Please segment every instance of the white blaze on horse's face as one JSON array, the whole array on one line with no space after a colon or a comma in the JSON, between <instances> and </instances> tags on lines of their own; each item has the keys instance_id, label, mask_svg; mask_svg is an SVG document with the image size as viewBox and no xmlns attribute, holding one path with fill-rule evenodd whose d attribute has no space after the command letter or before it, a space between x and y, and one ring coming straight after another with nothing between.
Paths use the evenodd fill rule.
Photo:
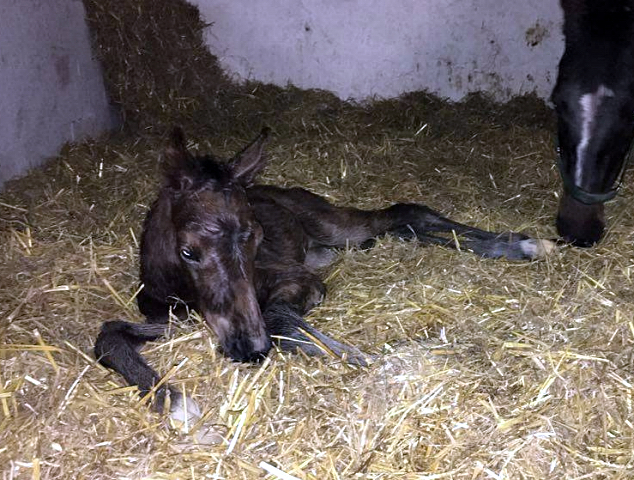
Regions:
<instances>
[{"instance_id":1,"label":"white blaze on horse's face","mask_svg":"<svg viewBox=\"0 0 634 480\"><path fill-rule=\"evenodd\" d=\"M614 97L614 91L604 85L600 85L595 92L583 94L579 99L579 103L581 114L581 125L580 140L576 148L577 161L575 167L574 178L575 184L582 185L584 172L588 171L585 165L589 158L587 154L590 143L593 133L593 128L598 120L598 114L604 99Z\"/></svg>"}]
</instances>

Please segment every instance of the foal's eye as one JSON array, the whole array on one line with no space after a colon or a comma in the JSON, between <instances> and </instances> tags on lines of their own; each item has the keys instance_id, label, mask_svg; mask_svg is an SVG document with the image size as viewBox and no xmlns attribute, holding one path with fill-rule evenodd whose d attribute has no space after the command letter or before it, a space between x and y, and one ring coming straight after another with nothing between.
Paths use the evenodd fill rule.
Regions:
<instances>
[{"instance_id":1,"label":"foal's eye","mask_svg":"<svg viewBox=\"0 0 634 480\"><path fill-rule=\"evenodd\" d=\"M192 250L187 248L182 248L180 251L180 255L183 260L191 262L193 261L197 261L198 260L196 256Z\"/></svg>"}]
</instances>

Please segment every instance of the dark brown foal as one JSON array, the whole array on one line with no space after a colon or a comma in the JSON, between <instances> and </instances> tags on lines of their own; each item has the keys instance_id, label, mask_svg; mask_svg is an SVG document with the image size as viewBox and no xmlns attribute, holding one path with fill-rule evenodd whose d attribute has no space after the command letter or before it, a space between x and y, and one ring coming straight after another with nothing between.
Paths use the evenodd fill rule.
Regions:
<instances>
[{"instance_id":1,"label":"dark brown foal","mask_svg":"<svg viewBox=\"0 0 634 480\"><path fill-rule=\"evenodd\" d=\"M389 234L414 239L424 244L438 244L456 247L454 235L461 236L460 246L484 257L507 257L511 259L533 259L541 256L552 247L549 242L532 239L517 233L498 234L470 227L447 219L425 206L414 204L396 204L384 209L368 211L333 205L321 197L301 188L289 189L266 185L254 185L255 178L265 165L264 146L269 132L265 129L253 142L228 162L221 162L210 156L193 156L187 150L183 133L175 130L170 148L166 152L163 186L145 221L141 245L141 280L144 286L138 297L139 308L146 317L146 325L117 321L105 323L97 339L95 353L100 362L120 373L131 384L138 385L142 393L150 392L161 378L144 360L138 351L145 342L166 334L170 307L177 311L185 307L197 310L217 335L223 352L237 361L257 361L266 356L274 341L284 350L301 350L312 356L328 351L351 363L365 364L365 357L358 349L335 341L304 322L303 316L324 297L326 287L316 271L333 259L333 249L366 245L379 235ZM166 385L156 391L156 406L161 410L166 393L171 395L172 416L196 415L194 402L188 401L191 411L183 413L183 399Z\"/></svg>"}]
</instances>

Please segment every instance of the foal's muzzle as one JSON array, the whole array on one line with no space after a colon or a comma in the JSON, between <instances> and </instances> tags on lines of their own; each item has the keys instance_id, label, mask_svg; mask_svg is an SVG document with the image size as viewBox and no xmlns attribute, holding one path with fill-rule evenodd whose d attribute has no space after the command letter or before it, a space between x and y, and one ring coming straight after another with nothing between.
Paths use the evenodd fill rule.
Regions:
<instances>
[{"instance_id":1,"label":"foal's muzzle","mask_svg":"<svg viewBox=\"0 0 634 480\"><path fill-rule=\"evenodd\" d=\"M225 355L236 361L243 362L258 362L262 360L266 357L272 346L271 340L265 329L261 316L252 318L245 322L241 317L231 318L224 315L208 313L204 315L206 321L212 328L218 337L220 344L220 351Z\"/></svg>"},{"instance_id":2,"label":"foal's muzzle","mask_svg":"<svg viewBox=\"0 0 634 480\"><path fill-rule=\"evenodd\" d=\"M238 362L249 363L259 363L265 359L272 346L270 338L266 337L266 342L262 345L256 347L250 339L238 336L229 339L220 347L220 351L225 355Z\"/></svg>"}]
</instances>

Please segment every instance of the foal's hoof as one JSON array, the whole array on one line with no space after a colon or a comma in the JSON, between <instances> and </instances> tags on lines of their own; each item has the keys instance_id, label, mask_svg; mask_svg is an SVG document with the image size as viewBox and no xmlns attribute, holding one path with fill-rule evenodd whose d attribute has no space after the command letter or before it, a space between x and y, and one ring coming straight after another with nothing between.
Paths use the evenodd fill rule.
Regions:
<instances>
[{"instance_id":1,"label":"foal's hoof","mask_svg":"<svg viewBox=\"0 0 634 480\"><path fill-rule=\"evenodd\" d=\"M520 247L525 256L529 259L534 259L543 258L553 253L556 249L556 243L552 241L548 240L536 239L527 239L519 242Z\"/></svg>"},{"instance_id":2,"label":"foal's hoof","mask_svg":"<svg viewBox=\"0 0 634 480\"><path fill-rule=\"evenodd\" d=\"M223 433L215 426L198 425L202 417L200 409L194 400L179 393L172 393L169 417L170 426L174 429L184 434L189 434L193 432L196 443L203 445L212 445L222 443L224 439Z\"/></svg>"},{"instance_id":3,"label":"foal's hoof","mask_svg":"<svg viewBox=\"0 0 634 480\"><path fill-rule=\"evenodd\" d=\"M169 417L170 425L175 429L183 433L189 433L200 419L202 415L198 406L194 400L179 393L171 392L170 397L170 408Z\"/></svg>"}]
</instances>

